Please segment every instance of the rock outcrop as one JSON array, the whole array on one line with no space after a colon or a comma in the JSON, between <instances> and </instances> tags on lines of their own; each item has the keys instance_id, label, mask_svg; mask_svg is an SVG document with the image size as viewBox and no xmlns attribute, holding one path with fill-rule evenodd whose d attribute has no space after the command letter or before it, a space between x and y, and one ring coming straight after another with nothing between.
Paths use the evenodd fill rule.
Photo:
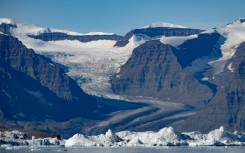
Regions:
<instances>
[{"instance_id":1,"label":"rock outcrop","mask_svg":"<svg viewBox=\"0 0 245 153\"><path fill-rule=\"evenodd\" d=\"M52 32L48 33L44 33L37 35L30 35L28 36L37 39L39 39L45 41L49 41L66 40L77 40L81 42L87 42L99 40L117 40L122 39L122 36L116 35L115 34L111 35L83 35L79 36L64 34L66 33L56 32Z\"/></svg>"}]
</instances>

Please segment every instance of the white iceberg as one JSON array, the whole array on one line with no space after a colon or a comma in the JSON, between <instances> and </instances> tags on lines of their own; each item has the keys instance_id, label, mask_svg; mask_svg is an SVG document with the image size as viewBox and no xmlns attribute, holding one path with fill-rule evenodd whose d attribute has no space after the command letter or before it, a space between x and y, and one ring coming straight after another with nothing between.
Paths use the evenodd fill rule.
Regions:
<instances>
[{"instance_id":1,"label":"white iceberg","mask_svg":"<svg viewBox=\"0 0 245 153\"><path fill-rule=\"evenodd\" d=\"M197 131L195 132L190 132L180 133L176 131L173 127L167 127L163 128L157 132L150 131L142 132L136 132L124 131L113 133L110 129L105 135L103 134L92 136L88 136L84 137L83 135L77 134L67 140L65 144L66 147L92 147L96 146L115 147L120 147L118 146L127 147L142 147L165 146L245 146L245 134L237 131L233 133L224 130L224 127L211 131L207 134L203 134Z\"/></svg>"}]
</instances>

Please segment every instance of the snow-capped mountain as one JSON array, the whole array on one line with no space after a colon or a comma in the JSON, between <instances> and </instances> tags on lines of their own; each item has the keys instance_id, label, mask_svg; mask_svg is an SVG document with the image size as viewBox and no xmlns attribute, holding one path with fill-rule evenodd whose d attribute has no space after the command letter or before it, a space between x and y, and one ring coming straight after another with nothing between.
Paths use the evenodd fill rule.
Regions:
<instances>
[{"instance_id":1,"label":"snow-capped mountain","mask_svg":"<svg viewBox=\"0 0 245 153\"><path fill-rule=\"evenodd\" d=\"M243 114L244 110L237 110L244 107L243 99L244 95L243 76L243 51L245 39L245 24L244 19L239 19L222 27L212 29L206 31L198 29L193 29L182 26L166 23L154 23L145 27L129 31L125 36L121 36L111 33L96 32L85 34L56 29L39 27L35 25L27 24L8 19L0 19L0 27L1 35L5 37L9 36L17 38L23 45L29 49L33 49L36 53L51 59L53 63L63 69L69 77L73 78L80 87L88 94L98 97L125 100L132 102L141 102L134 111L134 103L128 105L131 111L125 111L126 106L118 104L124 111L114 113L119 108L113 107L114 110L107 114L109 117L99 123L93 121L86 125L87 131L93 131L102 132L109 127L119 130L125 130L125 128L133 128L137 130L146 130L152 129L156 130L162 125L169 125L193 115L194 117L178 124L174 124L177 128L187 130L196 130L209 131L220 126L224 126L229 130L233 130L236 126L241 129L245 129L244 122L237 121L244 119ZM203 125L202 121L195 118L193 111L197 110L196 108L204 110L198 112L196 117L204 116L211 116L216 113L209 110L218 109L217 113L222 112L230 112L230 114L224 118L220 117L207 125ZM220 103L223 106L222 109L218 107ZM108 104L110 107L115 104ZM99 110L94 111L99 114ZM209 111L208 115L204 113ZM222 103L218 102L222 99ZM230 105L235 106L231 108Z\"/></svg>"},{"instance_id":2,"label":"snow-capped mountain","mask_svg":"<svg viewBox=\"0 0 245 153\"><path fill-rule=\"evenodd\" d=\"M4 18L0 18L0 25L11 25L16 28L10 29L12 30L11 33L13 35L38 35L44 33L53 33L57 32L62 33L69 35L83 36L84 35L113 35L114 33L96 32L91 32L83 34L81 33L65 30L56 29L52 28L45 28L37 26L38 25L24 23L19 21L11 20L13 19Z\"/></svg>"},{"instance_id":3,"label":"snow-capped mountain","mask_svg":"<svg viewBox=\"0 0 245 153\"><path fill-rule=\"evenodd\" d=\"M2 31L6 33L6 31L17 38L27 47L33 49L38 53L49 57L55 62L63 65L68 67L68 75L74 78L83 89L85 91L90 94L105 96L110 89L109 78L112 74L116 72L120 65L125 62L130 55L130 53L134 47L140 44L134 40L134 38L131 39L131 43L125 48L117 49L113 46L119 36L114 35L110 33L109 34L103 33L88 33L94 35L82 34L76 33L68 31L45 28L38 27L38 26L21 23L8 19L2 19L0 20ZM89 41L82 42L80 41L85 39L89 39ZM115 36L112 40L111 36ZM102 34L104 35L97 35ZM46 36L51 35L53 36Z\"/></svg>"},{"instance_id":4,"label":"snow-capped mountain","mask_svg":"<svg viewBox=\"0 0 245 153\"><path fill-rule=\"evenodd\" d=\"M180 29L184 27L177 26L176 34L171 34L176 30L166 29L162 26L170 27L169 24L162 24L159 30L155 30L152 26L151 28L137 29L133 30L133 32L129 32L125 37L119 36L112 33L96 33L82 34L68 31L49 28L44 28L19 22L9 19L1 19L0 22L2 27L7 31L17 38L29 48L33 49L38 53L46 56L52 59L53 61L68 67L68 75L75 79L86 93L98 96L120 98L112 93L109 82L111 77L119 70L120 66L126 62L130 56L134 48L147 41L163 35L169 36L173 35L177 36L182 35L189 35L198 33L200 30L184 29ZM127 39L128 43L122 47L116 47L116 44L129 36L131 37ZM188 38L179 38L183 40ZM176 28L176 26L171 26L171 27ZM9 27L3 27L9 25Z\"/></svg>"}]
</instances>

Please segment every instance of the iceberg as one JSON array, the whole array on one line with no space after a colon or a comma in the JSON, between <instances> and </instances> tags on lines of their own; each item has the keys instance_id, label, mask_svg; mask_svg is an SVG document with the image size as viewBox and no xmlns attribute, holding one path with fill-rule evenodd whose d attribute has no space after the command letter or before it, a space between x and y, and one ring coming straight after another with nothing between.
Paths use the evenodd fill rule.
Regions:
<instances>
[{"instance_id":1,"label":"iceberg","mask_svg":"<svg viewBox=\"0 0 245 153\"><path fill-rule=\"evenodd\" d=\"M1 148L9 149L15 146L19 146L38 147L48 146L77 147L148 147L171 146L233 146L245 146L245 133L237 131L233 132L225 131L224 127L221 126L219 129L215 129L206 134L204 134L198 131L190 132L180 132L176 131L173 127L165 127L156 132L152 131L138 132L122 131L115 133L110 129L104 134L89 136L82 134L76 134L68 139L58 139L57 137L51 138L37 138L33 135L32 137L22 132L16 131L10 131L0 132L0 144Z\"/></svg>"},{"instance_id":2,"label":"iceberg","mask_svg":"<svg viewBox=\"0 0 245 153\"><path fill-rule=\"evenodd\" d=\"M177 131L172 127L166 127L161 129L157 132L150 131L142 132L136 132L124 131L113 133L110 129L105 135L103 134L91 136L85 136L77 134L67 140L65 144L66 147L92 147L96 146L115 147L142 147L165 146L245 146L245 133L240 132L236 131L233 133L224 130L224 126L209 132L210 133L204 134L198 131L190 132L185 132L181 133Z\"/></svg>"},{"instance_id":3,"label":"iceberg","mask_svg":"<svg viewBox=\"0 0 245 153\"><path fill-rule=\"evenodd\" d=\"M64 146L65 142L65 140L61 140L56 137L40 138L36 138L35 136L31 136L23 132L22 132L15 130L14 131L10 131L0 132L0 147L3 148L7 149L12 147L15 146L37 146L35 147L42 146Z\"/></svg>"}]
</instances>

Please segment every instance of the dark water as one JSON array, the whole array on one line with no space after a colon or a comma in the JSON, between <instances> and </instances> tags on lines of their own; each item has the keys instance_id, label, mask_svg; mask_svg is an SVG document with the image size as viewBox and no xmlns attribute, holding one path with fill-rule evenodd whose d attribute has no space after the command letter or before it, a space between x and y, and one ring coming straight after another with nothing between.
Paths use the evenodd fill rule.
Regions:
<instances>
[{"instance_id":1,"label":"dark water","mask_svg":"<svg viewBox=\"0 0 245 153\"><path fill-rule=\"evenodd\" d=\"M76 153L178 153L182 152L185 153L245 153L245 147L173 147L163 148L165 147L159 148L65 148L47 147L45 147L40 148L16 148L7 150L2 148L0 148L0 153L32 153L30 152L43 153L53 152L55 153L59 152Z\"/></svg>"}]
</instances>

